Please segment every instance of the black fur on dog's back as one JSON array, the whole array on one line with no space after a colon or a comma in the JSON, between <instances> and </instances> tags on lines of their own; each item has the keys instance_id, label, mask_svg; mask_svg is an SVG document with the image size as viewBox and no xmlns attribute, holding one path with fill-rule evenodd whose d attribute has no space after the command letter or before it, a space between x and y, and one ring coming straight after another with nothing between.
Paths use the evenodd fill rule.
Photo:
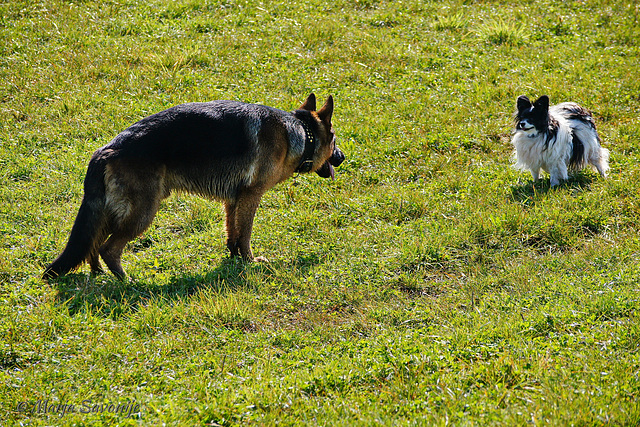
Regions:
<instances>
[{"instance_id":1,"label":"black fur on dog's back","mask_svg":"<svg viewBox=\"0 0 640 427\"><path fill-rule=\"evenodd\" d=\"M593 116L589 110L577 104L573 103L565 103L560 105L560 112L562 116L569 120L574 120L582 122L588 125L592 129L596 129L595 122Z\"/></svg>"},{"instance_id":2,"label":"black fur on dog's back","mask_svg":"<svg viewBox=\"0 0 640 427\"><path fill-rule=\"evenodd\" d=\"M272 114L278 116L279 110L260 105L246 104L233 101L215 101L207 103L192 103L179 105L145 118L131 126L119 135L104 150L113 150L112 160L125 159L131 162L138 160L165 165L169 174L184 177L183 181L189 185L181 190L197 193L204 196L214 195L218 200L234 197L238 186L242 185L240 177L250 161L257 155L255 145L250 142L257 140L257 135L250 135L247 114L251 114L256 122L269 119ZM226 171L221 177L218 171Z\"/></svg>"}]
</instances>

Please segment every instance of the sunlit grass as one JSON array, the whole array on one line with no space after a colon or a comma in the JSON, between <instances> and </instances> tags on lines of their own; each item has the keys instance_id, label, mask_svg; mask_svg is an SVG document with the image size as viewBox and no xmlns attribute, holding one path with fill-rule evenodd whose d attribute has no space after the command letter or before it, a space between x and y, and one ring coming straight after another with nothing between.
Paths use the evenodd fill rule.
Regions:
<instances>
[{"instance_id":1,"label":"sunlit grass","mask_svg":"<svg viewBox=\"0 0 640 427\"><path fill-rule=\"evenodd\" d=\"M0 4L0 262L0 424L239 425L251 424L388 425L638 424L640 331L638 319L640 202L638 197L640 85L637 75L640 33L636 6L606 2L396 2L374 1L300 2L196 1L167 2L7 2ZM292 110L312 91L322 100L331 93L336 99L334 127L347 160L337 171L336 182L303 175L278 186L263 198L254 226L253 249L270 263L246 265L225 255L223 210L219 203L184 194L165 199L152 227L126 249L122 262L132 279L122 284L109 274L91 277L87 268L48 284L38 279L44 267L62 250L82 196L82 182L90 155L130 124L147 115L182 102L232 98ZM579 102L593 111L603 143L612 151L611 176L606 181L590 170L574 174L566 184L551 190L548 179L535 183L511 166L510 128L517 95ZM139 402L142 411L131 418L112 413L30 414L20 410L19 402Z\"/></svg>"}]
</instances>

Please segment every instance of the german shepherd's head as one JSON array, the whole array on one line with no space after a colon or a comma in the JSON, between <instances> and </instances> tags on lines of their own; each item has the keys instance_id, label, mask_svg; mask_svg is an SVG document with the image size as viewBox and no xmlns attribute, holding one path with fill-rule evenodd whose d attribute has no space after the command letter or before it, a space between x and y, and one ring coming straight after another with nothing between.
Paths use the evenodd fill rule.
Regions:
<instances>
[{"instance_id":1,"label":"german shepherd's head","mask_svg":"<svg viewBox=\"0 0 640 427\"><path fill-rule=\"evenodd\" d=\"M333 108L333 96L329 96L320 110L316 112L316 97L312 92L303 104L293 114L298 118L310 126L316 140L317 145L312 160L313 164L311 168L311 172L316 172L320 177L334 179L335 174L334 170L334 166L338 166L346 159L341 150L337 147L335 133L331 123Z\"/></svg>"}]
</instances>

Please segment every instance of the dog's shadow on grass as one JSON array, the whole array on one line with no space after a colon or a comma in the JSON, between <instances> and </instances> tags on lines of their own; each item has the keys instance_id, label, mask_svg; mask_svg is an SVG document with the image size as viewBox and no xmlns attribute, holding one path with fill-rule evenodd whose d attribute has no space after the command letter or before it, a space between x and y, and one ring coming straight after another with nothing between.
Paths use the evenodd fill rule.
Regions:
<instances>
[{"instance_id":1,"label":"dog's shadow on grass","mask_svg":"<svg viewBox=\"0 0 640 427\"><path fill-rule=\"evenodd\" d=\"M283 268L286 262L262 263L245 263L235 258L224 258L218 266L205 273L188 273L172 275L166 280L156 280L152 277L141 279L132 278L122 281L107 273L96 276L79 273L70 274L51 282L51 286L57 288L57 303L66 306L70 315L88 311L95 315L107 317L117 317L124 314L136 311L138 307L153 299L176 300L187 299L202 290L207 290L222 295L242 290L248 290L258 286L262 278L275 275L277 270ZM320 256L308 255L300 257L294 262L296 271L305 276L314 265L320 262Z\"/></svg>"},{"instance_id":2,"label":"dog's shadow on grass","mask_svg":"<svg viewBox=\"0 0 640 427\"><path fill-rule=\"evenodd\" d=\"M593 175L588 173L581 171L570 176L569 180L563 182L559 185L555 187L550 187L550 180L547 178L538 180L537 182L530 181L511 186L511 193L509 199L513 202L519 203L525 207L533 207L539 202L545 199L550 192L557 191L567 191L573 194L578 194L590 190L593 182Z\"/></svg>"}]
</instances>

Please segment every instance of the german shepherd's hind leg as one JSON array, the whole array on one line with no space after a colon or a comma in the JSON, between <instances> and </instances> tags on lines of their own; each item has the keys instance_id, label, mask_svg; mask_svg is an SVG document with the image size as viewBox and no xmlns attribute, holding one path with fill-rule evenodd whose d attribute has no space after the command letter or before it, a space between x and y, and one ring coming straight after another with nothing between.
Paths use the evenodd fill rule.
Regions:
<instances>
[{"instance_id":1,"label":"german shepherd's hind leg","mask_svg":"<svg viewBox=\"0 0 640 427\"><path fill-rule=\"evenodd\" d=\"M121 259L122 253L127 243L134 239L146 230L152 222L159 207L160 202L159 198L155 200L151 199L141 199L136 205L132 207L130 214L123 220L117 224L116 228L111 230L112 234L102 246L99 251L100 255L107 265L111 272L121 280L126 279L126 274L121 264Z\"/></svg>"},{"instance_id":2,"label":"german shepherd's hind leg","mask_svg":"<svg viewBox=\"0 0 640 427\"><path fill-rule=\"evenodd\" d=\"M227 201L224 203L226 215L226 225L227 239L226 243L227 247L230 252L231 257L240 256L238 241L238 230L236 226L236 208L237 206L236 201Z\"/></svg>"},{"instance_id":3,"label":"german shepherd's hind leg","mask_svg":"<svg viewBox=\"0 0 640 427\"><path fill-rule=\"evenodd\" d=\"M237 202L236 213L236 226L238 233L238 245L240 253L244 261L264 262L269 261L264 257L258 257L254 258L252 252L250 242L253 224L256 212L263 193L255 190L245 190L239 194Z\"/></svg>"},{"instance_id":4,"label":"german shepherd's hind leg","mask_svg":"<svg viewBox=\"0 0 640 427\"><path fill-rule=\"evenodd\" d=\"M123 280L126 278L126 274L121 264L121 256L125 246L132 238L122 236L118 236L114 234L107 241L100 249L100 254L110 270L118 279Z\"/></svg>"},{"instance_id":5,"label":"german shepherd's hind leg","mask_svg":"<svg viewBox=\"0 0 640 427\"><path fill-rule=\"evenodd\" d=\"M164 185L164 169L160 168L154 169L147 166L146 164L117 164L107 168L106 180L107 184L106 207L110 215L109 225L105 235L112 234L99 249L100 255L111 272L121 280L125 279L126 275L121 263L122 253L127 243L134 239L146 230L152 222L159 208L161 200L168 195Z\"/></svg>"},{"instance_id":6,"label":"german shepherd's hind leg","mask_svg":"<svg viewBox=\"0 0 640 427\"><path fill-rule=\"evenodd\" d=\"M99 260L99 252L95 249L89 256L88 260L90 265L91 270L91 274L96 275L104 273L104 270L103 270Z\"/></svg>"},{"instance_id":7,"label":"german shepherd's hind leg","mask_svg":"<svg viewBox=\"0 0 640 427\"><path fill-rule=\"evenodd\" d=\"M101 247L99 251L100 255L107 265L111 272L121 280L126 279L126 274L121 264L121 259L122 253L127 243L134 239L146 230L152 222L159 207L160 200L144 199L131 209L131 213L123 221L119 222L109 238Z\"/></svg>"}]
</instances>

